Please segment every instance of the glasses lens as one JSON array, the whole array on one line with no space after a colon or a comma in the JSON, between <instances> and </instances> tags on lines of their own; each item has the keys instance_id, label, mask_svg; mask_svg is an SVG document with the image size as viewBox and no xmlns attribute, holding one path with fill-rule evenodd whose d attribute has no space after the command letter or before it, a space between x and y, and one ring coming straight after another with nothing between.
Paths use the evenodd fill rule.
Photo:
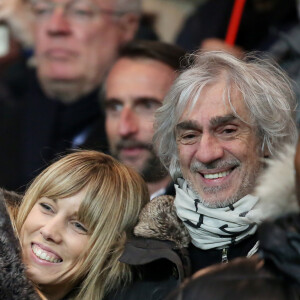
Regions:
<instances>
[{"instance_id":1,"label":"glasses lens","mask_svg":"<svg viewBox=\"0 0 300 300\"><path fill-rule=\"evenodd\" d=\"M95 6L90 3L81 1L74 1L76 2L71 2L69 6L67 8L67 13L68 17L74 21L78 22L82 22L89 21L94 18L97 14L99 10Z\"/></svg>"},{"instance_id":2,"label":"glasses lens","mask_svg":"<svg viewBox=\"0 0 300 300\"><path fill-rule=\"evenodd\" d=\"M40 18L51 15L53 12L54 5L50 2L40 1L36 1L32 3L32 5L33 11L37 17L42 17Z\"/></svg>"}]
</instances>

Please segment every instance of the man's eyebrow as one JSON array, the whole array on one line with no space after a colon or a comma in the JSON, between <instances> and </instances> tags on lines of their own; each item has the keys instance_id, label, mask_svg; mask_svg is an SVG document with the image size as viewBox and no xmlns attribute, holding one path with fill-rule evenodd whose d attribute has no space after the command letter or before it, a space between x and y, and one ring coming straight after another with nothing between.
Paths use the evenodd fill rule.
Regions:
<instances>
[{"instance_id":1,"label":"man's eyebrow","mask_svg":"<svg viewBox=\"0 0 300 300\"><path fill-rule=\"evenodd\" d=\"M236 116L232 114L227 114L229 115L221 116L217 116L213 118L210 120L210 124L212 127L216 127L227 123L237 119L237 117ZM181 122L176 125L176 130L201 130L202 128L203 127L199 125L198 122L191 120L187 120Z\"/></svg>"},{"instance_id":2,"label":"man's eyebrow","mask_svg":"<svg viewBox=\"0 0 300 300\"><path fill-rule=\"evenodd\" d=\"M176 130L198 130L202 128L197 122L190 120L186 120L181 122L176 125Z\"/></svg>"},{"instance_id":3,"label":"man's eyebrow","mask_svg":"<svg viewBox=\"0 0 300 300\"><path fill-rule=\"evenodd\" d=\"M157 98L153 97L141 96L133 99L133 102L156 102L162 104L163 99L161 100ZM113 97L109 98L105 98L104 101L105 104L110 104L108 103L114 102L123 103L122 99L117 98Z\"/></svg>"},{"instance_id":4,"label":"man's eyebrow","mask_svg":"<svg viewBox=\"0 0 300 300\"><path fill-rule=\"evenodd\" d=\"M137 97L133 100L136 102L155 102L163 104L162 103L163 99L161 100L157 99L159 98L151 97L144 96L140 97Z\"/></svg>"},{"instance_id":5,"label":"man's eyebrow","mask_svg":"<svg viewBox=\"0 0 300 300\"><path fill-rule=\"evenodd\" d=\"M113 102L121 102L121 100L117 98L111 97L113 98L105 98L104 101L105 104Z\"/></svg>"},{"instance_id":6,"label":"man's eyebrow","mask_svg":"<svg viewBox=\"0 0 300 300\"><path fill-rule=\"evenodd\" d=\"M210 120L210 125L213 127L215 127L226 124L237 119L237 117L236 116L232 114L227 114L229 115L221 116L217 116L215 117Z\"/></svg>"}]
</instances>

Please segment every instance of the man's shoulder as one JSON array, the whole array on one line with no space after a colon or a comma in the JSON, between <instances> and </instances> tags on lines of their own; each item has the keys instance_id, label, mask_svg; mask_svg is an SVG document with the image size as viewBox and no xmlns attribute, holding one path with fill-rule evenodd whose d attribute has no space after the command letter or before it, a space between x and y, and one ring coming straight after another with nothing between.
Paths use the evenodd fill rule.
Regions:
<instances>
[{"instance_id":1,"label":"man's shoulder","mask_svg":"<svg viewBox=\"0 0 300 300\"><path fill-rule=\"evenodd\" d=\"M167 240L160 240L142 237L131 236L126 243L124 251L120 259L120 261L131 266L134 274L133 282L122 289L120 289L110 294L105 300L119 300L124 299L128 300L141 299L162 300L166 295L180 284L184 278L191 274L185 274L185 263L180 254L180 251L176 251L174 248L174 243Z\"/></svg>"},{"instance_id":2,"label":"man's shoulder","mask_svg":"<svg viewBox=\"0 0 300 300\"><path fill-rule=\"evenodd\" d=\"M152 280L138 279L134 280L131 284L125 286L117 290L110 292L103 300L134 300L138 299L149 300L162 300L174 289L179 286L178 281L174 278L165 278L167 279L156 281L158 280Z\"/></svg>"},{"instance_id":3,"label":"man's shoulder","mask_svg":"<svg viewBox=\"0 0 300 300\"><path fill-rule=\"evenodd\" d=\"M145 206L140 215L138 223L134 229L133 235L129 238L125 246L124 252L119 260L132 266L137 266L142 270L147 270L145 274L149 275L154 274L156 280L162 280L168 277L176 277L178 281L182 281L184 277L190 275L188 253L186 248L191 240L181 220L177 217L173 203L175 197L169 196L160 196L155 198Z\"/></svg>"}]
</instances>

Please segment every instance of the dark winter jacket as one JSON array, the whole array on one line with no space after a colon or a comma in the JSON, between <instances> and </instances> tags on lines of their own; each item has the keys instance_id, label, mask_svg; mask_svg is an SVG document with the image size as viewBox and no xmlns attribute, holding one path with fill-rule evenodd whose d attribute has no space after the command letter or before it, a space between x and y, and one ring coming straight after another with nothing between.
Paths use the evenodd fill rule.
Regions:
<instances>
[{"instance_id":1,"label":"dark winter jacket","mask_svg":"<svg viewBox=\"0 0 300 300\"><path fill-rule=\"evenodd\" d=\"M106 150L107 146L104 125L104 118L99 103L99 93L98 89L70 104L65 104L57 99L49 99L41 89L35 70L24 67L20 67L14 76L8 76L0 82L0 186L9 190L24 191L27 184L55 159L59 155L67 152L74 148L81 147L92 132L97 136L97 148L94 141L88 143L85 148L100 150Z\"/></svg>"},{"instance_id":2,"label":"dark winter jacket","mask_svg":"<svg viewBox=\"0 0 300 300\"><path fill-rule=\"evenodd\" d=\"M0 192L0 299L11 300L37 300L41 298L36 293L32 284L27 278L25 274L25 268L22 262L20 252L20 245L14 234L9 215L8 214L7 207L14 209L18 204L19 198L16 194L8 193L2 190Z\"/></svg>"},{"instance_id":3,"label":"dark winter jacket","mask_svg":"<svg viewBox=\"0 0 300 300\"><path fill-rule=\"evenodd\" d=\"M140 216L140 220L134 231L134 236L128 241L121 261L133 266L138 274L132 284L115 294L114 297L110 295L106 300L129 300L133 299L154 300L162 299L185 278L204 267L221 262L222 256L221 250L201 250L191 245L189 235L183 223L178 218L173 203L173 197L161 196L151 201L143 210ZM291 147L279 159L270 161L268 169L261 176L258 180L258 185L254 193L260 197L260 201L251 213L253 219L270 220L293 211L299 211L296 199L293 160L295 148ZM247 255L257 241L259 236L255 235L228 249L228 260Z\"/></svg>"},{"instance_id":4,"label":"dark winter jacket","mask_svg":"<svg viewBox=\"0 0 300 300\"><path fill-rule=\"evenodd\" d=\"M25 267L22 261L20 244L18 240L15 236L10 217L14 218L18 211L22 198L19 194L0 189L0 300L41 300L41 298L36 291L32 282L27 277L25 271ZM73 299L78 291L78 289L74 288L61 300L66 300Z\"/></svg>"},{"instance_id":5,"label":"dark winter jacket","mask_svg":"<svg viewBox=\"0 0 300 300\"><path fill-rule=\"evenodd\" d=\"M247 51L262 50L273 40L272 32L298 22L297 9L297 5L295 0L277 1L273 1L269 9L260 9L255 7L254 1L248 0L245 5L237 35L236 44ZM189 51L194 51L198 49L203 41L208 38L216 38L225 40L228 27L235 1L231 0L210 0L200 4L185 21L182 28L179 33L176 43L180 46Z\"/></svg>"}]
</instances>

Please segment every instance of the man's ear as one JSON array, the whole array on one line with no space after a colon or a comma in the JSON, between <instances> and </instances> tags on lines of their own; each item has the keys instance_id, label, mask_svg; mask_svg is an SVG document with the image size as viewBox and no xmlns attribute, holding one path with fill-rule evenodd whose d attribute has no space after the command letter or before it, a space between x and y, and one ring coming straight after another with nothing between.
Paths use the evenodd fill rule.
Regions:
<instances>
[{"instance_id":1,"label":"man's ear","mask_svg":"<svg viewBox=\"0 0 300 300\"><path fill-rule=\"evenodd\" d=\"M125 44L134 39L136 33L138 29L140 21L140 17L138 14L132 13L127 13L122 16L121 16L119 21L120 23L122 34L122 39L124 44Z\"/></svg>"}]
</instances>

